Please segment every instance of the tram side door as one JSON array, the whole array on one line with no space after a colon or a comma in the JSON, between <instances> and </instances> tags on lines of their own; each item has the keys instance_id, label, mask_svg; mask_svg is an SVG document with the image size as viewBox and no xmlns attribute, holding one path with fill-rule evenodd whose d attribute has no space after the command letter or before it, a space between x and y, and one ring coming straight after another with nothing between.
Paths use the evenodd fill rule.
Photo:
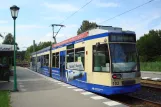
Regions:
<instances>
[{"instance_id":1,"label":"tram side door","mask_svg":"<svg viewBox=\"0 0 161 107\"><path fill-rule=\"evenodd\" d=\"M60 79L63 81L65 81L65 51L60 51Z\"/></svg>"}]
</instances>

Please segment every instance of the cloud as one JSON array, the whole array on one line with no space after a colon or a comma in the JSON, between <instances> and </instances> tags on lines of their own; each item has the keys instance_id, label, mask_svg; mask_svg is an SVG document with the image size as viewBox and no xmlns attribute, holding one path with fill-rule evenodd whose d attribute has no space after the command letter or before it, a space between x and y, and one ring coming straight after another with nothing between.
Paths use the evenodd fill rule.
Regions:
<instances>
[{"instance_id":1,"label":"cloud","mask_svg":"<svg viewBox=\"0 0 161 107\"><path fill-rule=\"evenodd\" d=\"M98 18L89 20L90 22L94 22L98 24L103 21L106 20L101 18Z\"/></svg>"},{"instance_id":2,"label":"cloud","mask_svg":"<svg viewBox=\"0 0 161 107\"><path fill-rule=\"evenodd\" d=\"M6 20L0 20L0 24L5 24L9 22Z\"/></svg>"},{"instance_id":3,"label":"cloud","mask_svg":"<svg viewBox=\"0 0 161 107\"><path fill-rule=\"evenodd\" d=\"M71 25L66 25L66 28L70 29L72 28L76 28L80 27L76 24L69 24Z\"/></svg>"},{"instance_id":4,"label":"cloud","mask_svg":"<svg viewBox=\"0 0 161 107\"><path fill-rule=\"evenodd\" d=\"M131 17L126 17L126 21L124 18L118 17L117 20L112 20L106 23L103 24L107 25L107 24L112 26L115 27L120 27L124 30L128 30L135 31L136 33L137 39L138 39L146 33L150 32L148 31L152 29L157 29L161 28L161 23L158 19L160 19L161 15L159 12L153 12L153 15L151 15L151 11L150 13L146 13L139 15L137 18L133 17L135 18ZM90 20L91 21L98 23L102 21L103 19L98 17L98 18ZM154 24L153 25L152 27L151 24L153 23L154 23L154 22L158 24Z\"/></svg>"},{"instance_id":5,"label":"cloud","mask_svg":"<svg viewBox=\"0 0 161 107\"><path fill-rule=\"evenodd\" d=\"M20 48L20 50L24 50L26 49L22 47L26 46L24 47L28 46L27 47L31 45L32 45L33 40L37 40L39 38L34 34L32 34L33 30L34 32L36 28L38 31L39 29L44 28L46 27L44 26L33 24L30 25L17 25L17 28L16 41L18 44ZM0 26L0 31L3 36L6 36L6 34L11 33L13 34L13 26ZM0 43L3 41L0 37ZM26 32L27 30L27 34Z\"/></svg>"},{"instance_id":6,"label":"cloud","mask_svg":"<svg viewBox=\"0 0 161 107\"><path fill-rule=\"evenodd\" d=\"M105 7L107 8L112 7L118 7L120 5L118 3L110 2L103 2L100 0L98 1L97 2L96 0L95 5L99 7Z\"/></svg>"},{"instance_id":7,"label":"cloud","mask_svg":"<svg viewBox=\"0 0 161 107\"><path fill-rule=\"evenodd\" d=\"M47 2L46 1L43 5L48 8L53 9L56 11L65 12L72 12L77 10L79 9L75 6L71 4L65 3L67 4L63 3L65 4L52 4Z\"/></svg>"},{"instance_id":8,"label":"cloud","mask_svg":"<svg viewBox=\"0 0 161 107\"><path fill-rule=\"evenodd\" d=\"M12 33L13 32L13 26L0 26L0 32L5 35L6 33ZM2 33L3 32L3 33ZM5 34L4 33L5 33Z\"/></svg>"},{"instance_id":9,"label":"cloud","mask_svg":"<svg viewBox=\"0 0 161 107\"><path fill-rule=\"evenodd\" d=\"M137 38L138 39L145 34L149 32L149 30L154 29L159 29L160 26L161 28L161 22L160 25L158 24L158 26L149 26L150 22L151 23L159 17L161 17L157 14L153 14L153 16L149 17L149 15L144 15L144 18L142 14L139 19L139 15L136 21L136 18L135 20L129 19L124 20L120 21L119 22L119 27L121 27L126 30L131 30L136 32Z\"/></svg>"},{"instance_id":10,"label":"cloud","mask_svg":"<svg viewBox=\"0 0 161 107\"><path fill-rule=\"evenodd\" d=\"M35 29L44 28L46 26L36 25L33 24L29 25L18 25L16 26L20 29Z\"/></svg>"},{"instance_id":11,"label":"cloud","mask_svg":"<svg viewBox=\"0 0 161 107\"><path fill-rule=\"evenodd\" d=\"M16 42L17 42L20 49L21 50L25 50L24 46L25 47L28 47L33 44L33 40L38 40L37 39L34 35L26 35L28 36L21 34L23 35L17 35L16 38ZM37 42L38 41L36 41L36 42Z\"/></svg>"},{"instance_id":12,"label":"cloud","mask_svg":"<svg viewBox=\"0 0 161 107\"><path fill-rule=\"evenodd\" d=\"M25 31L28 30L33 30L38 29L45 28L45 26L37 25L33 25L35 24L31 25L18 25L16 26L18 31L19 29L21 33L24 29ZM5 36L7 33L12 33L13 35L13 26L0 26L0 32L3 33L1 34ZM47 27L48 27L48 26L47 25ZM4 35L4 33L5 33L5 34Z\"/></svg>"},{"instance_id":13,"label":"cloud","mask_svg":"<svg viewBox=\"0 0 161 107\"><path fill-rule=\"evenodd\" d=\"M11 5L12 7L12 3L11 3L7 0L2 0L0 4L0 9L5 9L10 7Z\"/></svg>"},{"instance_id":14,"label":"cloud","mask_svg":"<svg viewBox=\"0 0 161 107\"><path fill-rule=\"evenodd\" d=\"M26 30L24 31L28 30L28 32L33 29L35 30L36 29L45 28L44 26L33 24L29 25L17 25L18 29L20 29L21 33L20 31L18 35L17 33L16 40L20 48L20 50L25 50L27 49L23 47L27 47L33 44L33 40L36 40L36 44L37 43L41 42L39 41L43 42L50 41L54 42L52 30L51 32L47 32L46 34L39 34L39 36L36 36L36 34L30 33L29 32L26 36L26 33L22 33L25 32L22 30ZM76 36L75 33L75 32L72 34L74 28L74 31L75 31L76 28L77 30L78 25L74 24L68 24L70 25L66 25L66 27L62 28L58 34L57 37L57 42L60 42L71 37ZM2 30L9 31L7 30L13 31L13 26L7 26L5 27L1 26L0 28L0 32L1 30L4 31ZM56 31L59 29L55 29ZM4 29L1 29L2 28Z\"/></svg>"},{"instance_id":15,"label":"cloud","mask_svg":"<svg viewBox=\"0 0 161 107\"><path fill-rule=\"evenodd\" d=\"M45 42L50 41L54 42L53 35L53 33L52 32L48 32L45 36L39 37L41 38L37 41L40 42ZM57 42L60 42L67 39L71 37L73 37L73 35L64 33L58 33L58 35L56 37ZM75 35L74 34L74 36L75 36Z\"/></svg>"},{"instance_id":16,"label":"cloud","mask_svg":"<svg viewBox=\"0 0 161 107\"><path fill-rule=\"evenodd\" d=\"M61 16L51 16L47 17L43 17L44 20L64 20L65 18Z\"/></svg>"},{"instance_id":17,"label":"cloud","mask_svg":"<svg viewBox=\"0 0 161 107\"><path fill-rule=\"evenodd\" d=\"M0 45L3 41L3 39L0 39Z\"/></svg>"},{"instance_id":18,"label":"cloud","mask_svg":"<svg viewBox=\"0 0 161 107\"><path fill-rule=\"evenodd\" d=\"M157 23L159 24L152 29L157 29L157 30L161 29L161 22L159 23Z\"/></svg>"}]
</instances>

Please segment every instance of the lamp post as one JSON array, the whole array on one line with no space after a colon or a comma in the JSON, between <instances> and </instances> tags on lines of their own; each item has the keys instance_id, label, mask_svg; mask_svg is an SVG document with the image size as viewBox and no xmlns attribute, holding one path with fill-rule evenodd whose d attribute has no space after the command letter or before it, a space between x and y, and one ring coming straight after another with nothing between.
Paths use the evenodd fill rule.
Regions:
<instances>
[{"instance_id":1,"label":"lamp post","mask_svg":"<svg viewBox=\"0 0 161 107\"><path fill-rule=\"evenodd\" d=\"M18 13L20 8L15 5L14 4L11 8L10 6L11 15L14 21L14 91L15 91L19 90L17 88L17 81L16 68L16 49L17 51L16 47L17 49L15 42L16 44L16 36L15 38L16 34L15 32L16 28L15 30L16 25L15 27L16 23L16 18L18 17Z\"/></svg>"}]
</instances>

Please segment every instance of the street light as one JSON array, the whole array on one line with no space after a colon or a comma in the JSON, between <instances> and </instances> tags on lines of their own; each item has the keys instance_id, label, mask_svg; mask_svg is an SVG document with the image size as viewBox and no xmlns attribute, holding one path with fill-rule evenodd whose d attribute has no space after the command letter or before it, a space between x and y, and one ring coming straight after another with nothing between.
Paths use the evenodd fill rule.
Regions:
<instances>
[{"instance_id":1,"label":"street light","mask_svg":"<svg viewBox=\"0 0 161 107\"><path fill-rule=\"evenodd\" d=\"M11 15L14 21L14 91L15 91L19 90L17 88L17 81L16 68L16 49L17 51L16 47L17 49L15 42L16 44L16 36L15 38L16 35L15 30L16 18L18 17L18 13L20 8L15 5L14 4L11 8L10 6Z\"/></svg>"}]
</instances>

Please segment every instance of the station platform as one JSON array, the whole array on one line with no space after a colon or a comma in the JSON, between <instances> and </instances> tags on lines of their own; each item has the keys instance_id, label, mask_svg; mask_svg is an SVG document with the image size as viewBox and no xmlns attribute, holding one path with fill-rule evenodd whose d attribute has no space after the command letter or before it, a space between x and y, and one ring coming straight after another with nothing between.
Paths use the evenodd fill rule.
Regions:
<instances>
[{"instance_id":1,"label":"station platform","mask_svg":"<svg viewBox=\"0 0 161 107\"><path fill-rule=\"evenodd\" d=\"M86 91L62 82L49 77L47 77L38 73L32 71L26 68L18 67L17 66L17 70L18 86L19 92L12 92L11 95L11 106L14 107L127 107L127 106L118 102L114 101L102 96L89 92Z\"/></svg>"}]
</instances>

